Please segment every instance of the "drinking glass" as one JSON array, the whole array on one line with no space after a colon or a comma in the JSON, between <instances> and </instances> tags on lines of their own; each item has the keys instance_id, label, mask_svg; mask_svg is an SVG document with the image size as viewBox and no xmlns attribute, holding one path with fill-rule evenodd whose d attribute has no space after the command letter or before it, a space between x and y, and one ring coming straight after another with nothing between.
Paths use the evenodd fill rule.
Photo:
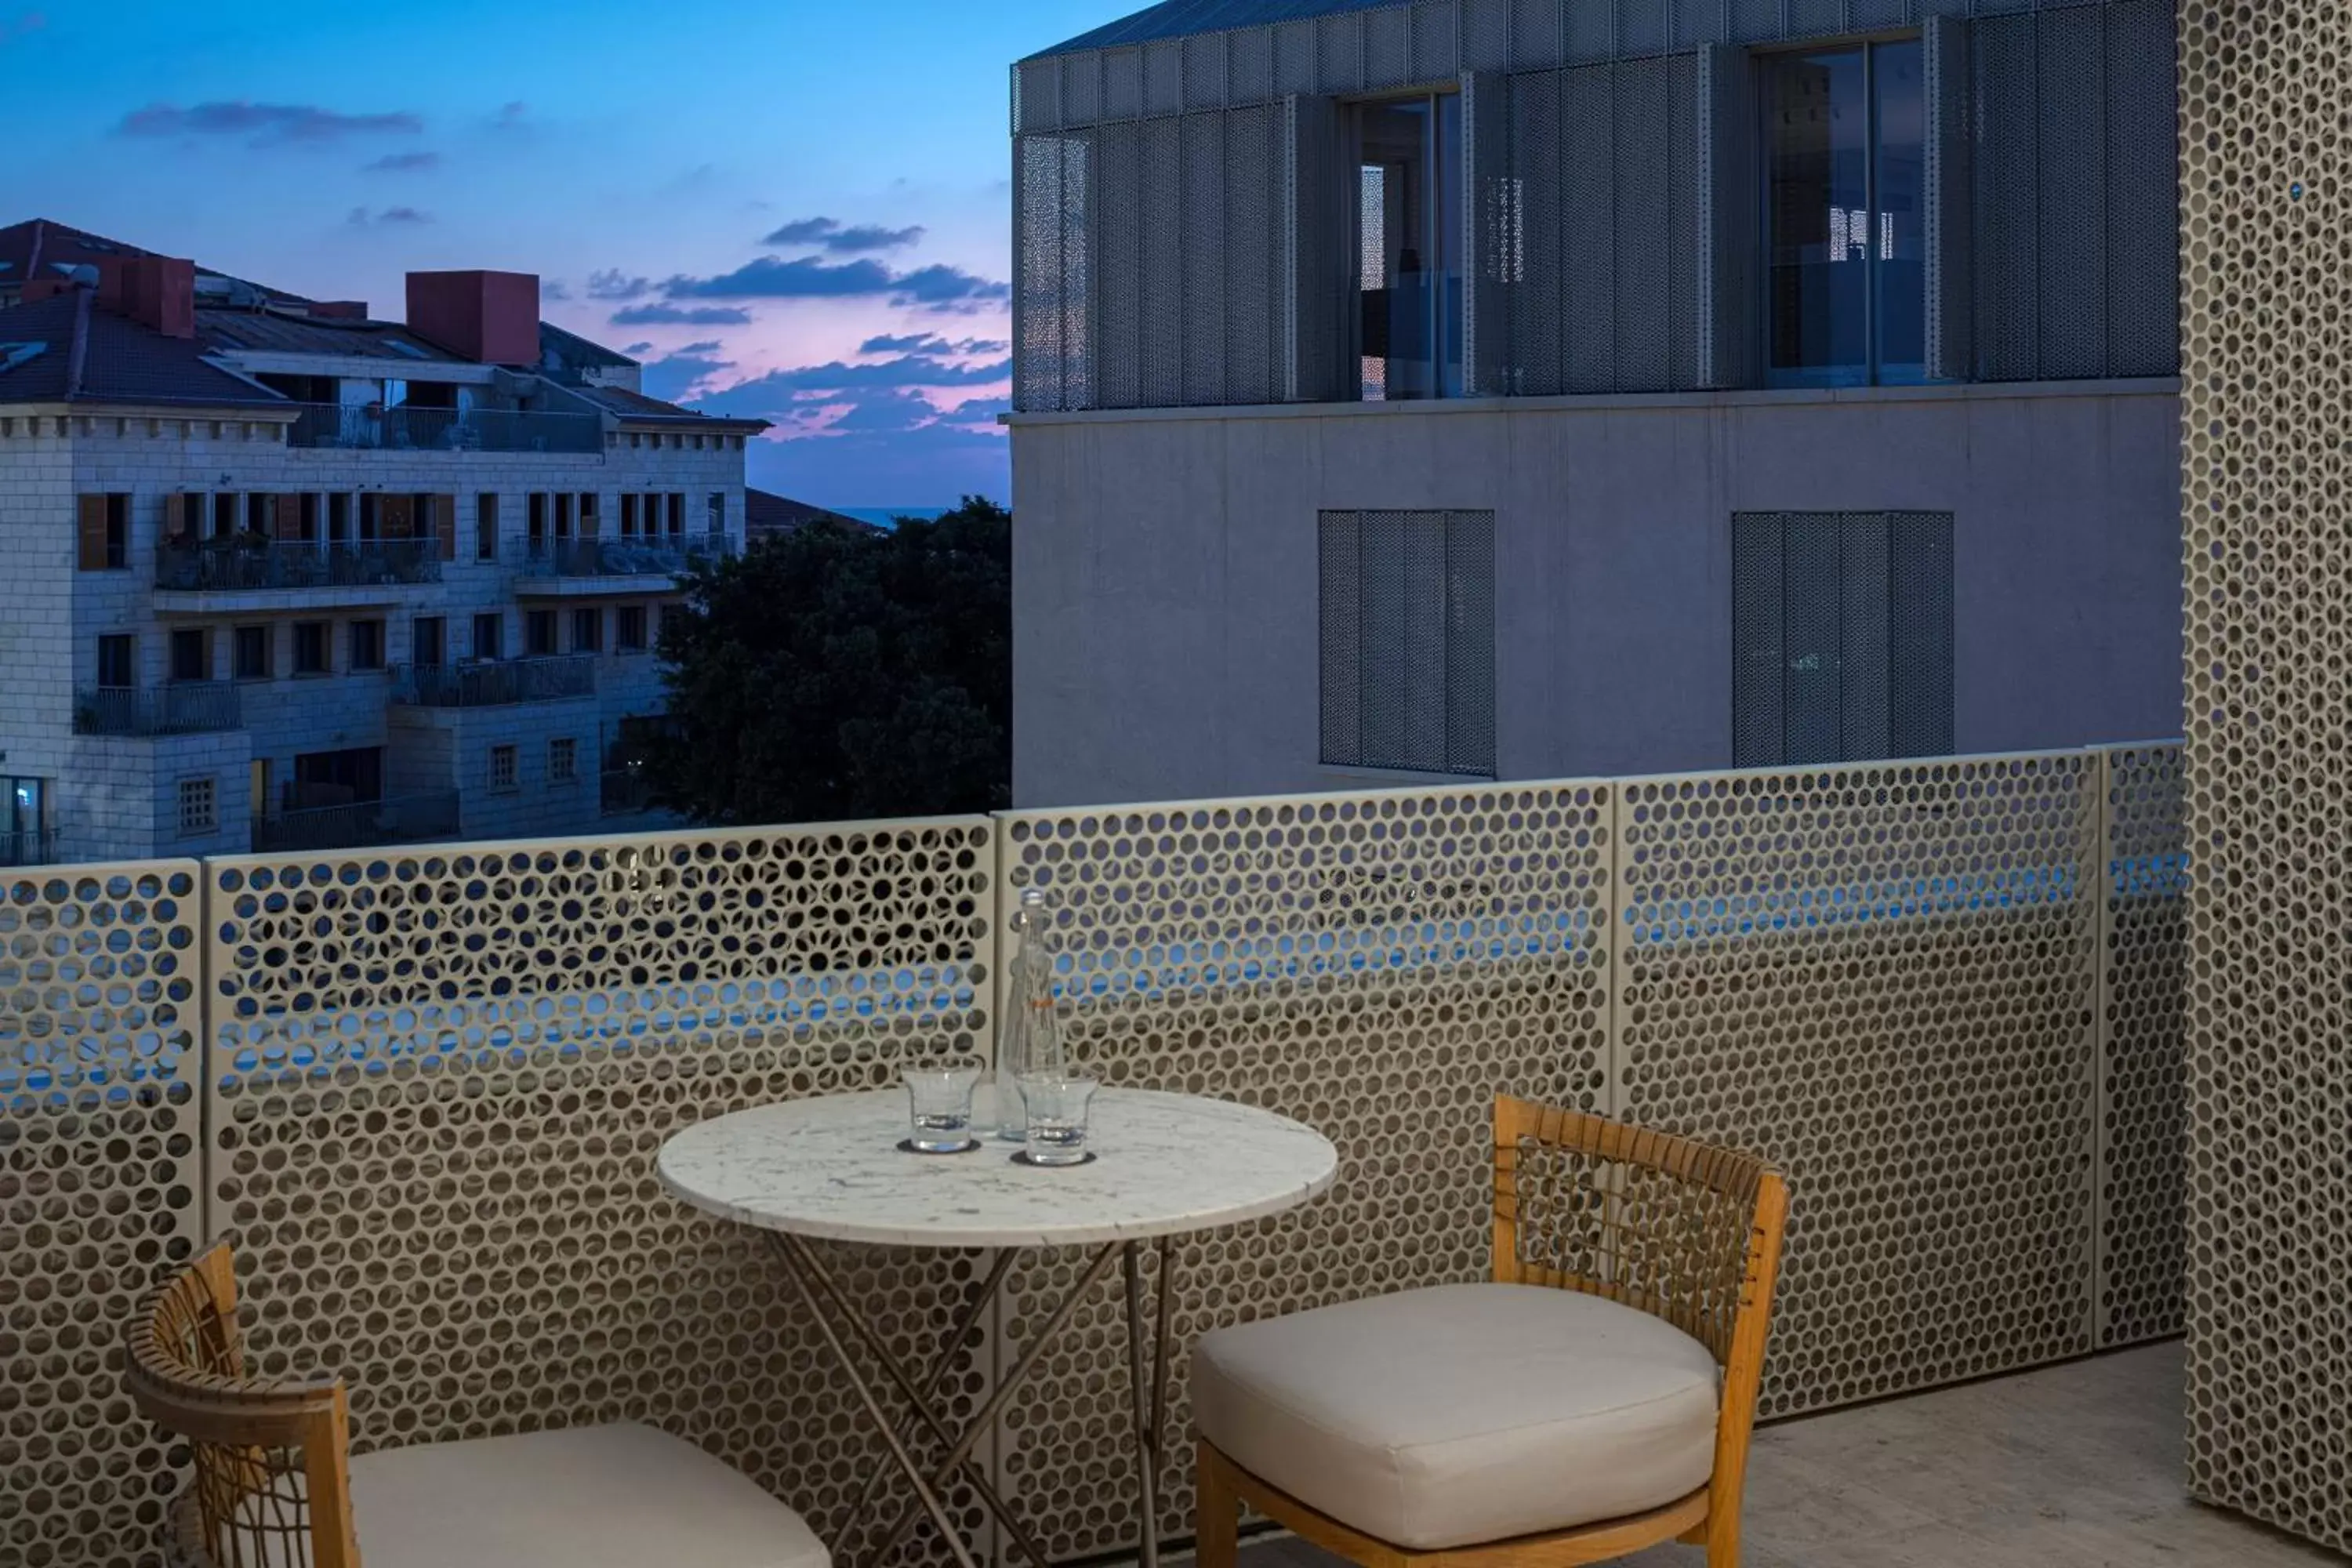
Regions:
<instances>
[{"instance_id":1,"label":"drinking glass","mask_svg":"<svg viewBox=\"0 0 2352 1568\"><path fill-rule=\"evenodd\" d=\"M1062 1071L1037 1071L1021 1074L1019 1083L1026 1111L1025 1155L1030 1163L1042 1166L1075 1165L1087 1159L1088 1106L1098 1086L1095 1079Z\"/></svg>"},{"instance_id":2,"label":"drinking glass","mask_svg":"<svg viewBox=\"0 0 2352 1568\"><path fill-rule=\"evenodd\" d=\"M976 1065L906 1068L901 1076L909 1096L910 1127L909 1145L918 1152L928 1153L957 1152L973 1147L971 1104L973 1089L980 1074Z\"/></svg>"}]
</instances>

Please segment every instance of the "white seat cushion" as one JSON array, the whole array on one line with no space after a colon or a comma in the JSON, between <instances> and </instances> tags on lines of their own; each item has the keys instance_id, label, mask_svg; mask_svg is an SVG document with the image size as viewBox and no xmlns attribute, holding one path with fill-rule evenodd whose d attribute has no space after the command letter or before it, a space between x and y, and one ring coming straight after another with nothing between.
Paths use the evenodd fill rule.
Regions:
<instances>
[{"instance_id":1,"label":"white seat cushion","mask_svg":"<svg viewBox=\"0 0 2352 1568\"><path fill-rule=\"evenodd\" d=\"M1212 1331L1194 1349L1191 1396L1201 1434L1239 1466L1328 1516L1392 1544L1423 1551L1481 1543L1636 1514L1678 1500L1706 1483L1711 1473L1719 1379L1713 1355L1696 1341L1647 1313L1575 1291L1484 1283L1407 1291Z\"/></svg>"},{"instance_id":2,"label":"white seat cushion","mask_svg":"<svg viewBox=\"0 0 2352 1568\"><path fill-rule=\"evenodd\" d=\"M752 1481L693 1445L640 1425L626 1423L399 1448L358 1456L350 1464L353 1519L364 1568L827 1568L829 1554L801 1518Z\"/></svg>"}]
</instances>

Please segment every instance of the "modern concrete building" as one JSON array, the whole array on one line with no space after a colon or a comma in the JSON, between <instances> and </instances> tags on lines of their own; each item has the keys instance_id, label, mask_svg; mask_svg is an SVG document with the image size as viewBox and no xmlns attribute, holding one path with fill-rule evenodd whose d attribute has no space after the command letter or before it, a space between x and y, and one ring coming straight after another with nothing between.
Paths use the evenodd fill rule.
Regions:
<instances>
[{"instance_id":1,"label":"modern concrete building","mask_svg":"<svg viewBox=\"0 0 2352 1568\"><path fill-rule=\"evenodd\" d=\"M686 561L739 546L744 531L744 442L761 424L705 417L638 394L635 363L539 321L537 279L493 272L411 274L404 324L372 320L363 305L304 300L46 222L0 231L10 299L0 310L0 864L330 847L388 840L584 832L601 816L600 778L663 706L654 642Z\"/></svg>"},{"instance_id":2,"label":"modern concrete building","mask_svg":"<svg viewBox=\"0 0 2352 1568\"><path fill-rule=\"evenodd\" d=\"M1015 67L1015 799L1033 805L1351 787L1371 779L1561 777L2055 747L2178 732L2180 720L2176 100L2170 0L1169 0Z\"/></svg>"}]
</instances>

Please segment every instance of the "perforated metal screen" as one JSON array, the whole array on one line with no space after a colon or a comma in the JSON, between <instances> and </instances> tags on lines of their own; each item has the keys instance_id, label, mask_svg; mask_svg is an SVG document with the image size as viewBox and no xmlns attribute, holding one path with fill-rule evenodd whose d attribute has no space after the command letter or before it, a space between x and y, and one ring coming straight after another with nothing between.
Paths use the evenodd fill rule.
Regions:
<instances>
[{"instance_id":1,"label":"perforated metal screen","mask_svg":"<svg viewBox=\"0 0 2352 1568\"><path fill-rule=\"evenodd\" d=\"M86 868L0 877L0 1560L31 1568L123 1568L152 1560L175 1461L121 1396L116 1347L142 1289L214 1226L236 1237L257 1365L351 1379L358 1441L373 1447L630 1415L690 1436L833 1527L879 1460L842 1382L753 1242L659 1194L647 1166L670 1131L739 1105L882 1085L909 1058L971 1052L987 1035L1001 918L1024 886L1046 889L1073 1051L1112 1081L1241 1099L1304 1118L1340 1147L1335 1192L1278 1219L1182 1239L1177 1344L1216 1324L1484 1272L1489 1100L1503 1089L1753 1146L1792 1171L1799 1193L1766 1407L1812 1409L2167 1331L2179 1314L2182 835L2179 747L1104 807L953 819ZM1088 1301L983 1458L1057 1559L1116 1550L1133 1541L1123 1318L1108 1293ZM933 1351L986 1258L839 1248L849 1287L899 1354ZM1053 1253L1030 1259L1010 1307L968 1342L950 1402L975 1409L1070 1265ZM2302 1464L2329 1438L2289 1435L2243 1462ZM1190 1529L1188 1471L1171 1465L1166 1528ZM2200 1310L2215 1310L2210 1217L2197 1262ZM928 1538L896 1562L945 1561Z\"/></svg>"},{"instance_id":2,"label":"perforated metal screen","mask_svg":"<svg viewBox=\"0 0 2352 1568\"><path fill-rule=\"evenodd\" d=\"M2344 848L2352 812L2352 715L2345 674L2352 655L2352 172L2344 113L2352 91L2352 10L2334 0L2181 5L2184 506L2189 747L2187 842L2194 858L2189 962L2189 1468L2194 1492L2347 1552L2352 1545L2352 989L2346 981L2352 900Z\"/></svg>"},{"instance_id":3,"label":"perforated metal screen","mask_svg":"<svg viewBox=\"0 0 2352 1568\"><path fill-rule=\"evenodd\" d=\"M1490 511L1326 511L1319 514L1322 761L1331 764L1491 776L1495 770L1494 514Z\"/></svg>"},{"instance_id":4,"label":"perforated metal screen","mask_svg":"<svg viewBox=\"0 0 2352 1568\"><path fill-rule=\"evenodd\" d=\"M1734 731L1736 763L1743 767L1942 755L1951 752L1953 731L1953 516L1948 513L1738 513L1733 520Z\"/></svg>"},{"instance_id":5,"label":"perforated metal screen","mask_svg":"<svg viewBox=\"0 0 2352 1568\"><path fill-rule=\"evenodd\" d=\"M2175 161L2178 101L2173 70L2171 0L2110 0L2109 4L1985 18L1973 27L1975 236L1973 254L1975 377L1993 381L2171 374L2179 366L2178 240Z\"/></svg>"}]
</instances>

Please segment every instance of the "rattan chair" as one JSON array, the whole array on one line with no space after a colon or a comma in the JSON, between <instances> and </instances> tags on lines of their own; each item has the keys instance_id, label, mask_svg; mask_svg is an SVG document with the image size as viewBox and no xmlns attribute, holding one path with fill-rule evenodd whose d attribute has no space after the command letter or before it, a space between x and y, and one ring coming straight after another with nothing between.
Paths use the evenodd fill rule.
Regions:
<instances>
[{"instance_id":1,"label":"rattan chair","mask_svg":"<svg viewBox=\"0 0 2352 1568\"><path fill-rule=\"evenodd\" d=\"M666 1568L827 1568L828 1554L800 1517L747 1479L688 1443L628 1422L349 1455L349 1401L341 1380L291 1381L251 1375L239 1340L233 1253L220 1244L163 1286L129 1333L125 1386L142 1414L186 1440L194 1476L173 1508L165 1558L191 1568L572 1568L580 1563L646 1563Z\"/></svg>"},{"instance_id":2,"label":"rattan chair","mask_svg":"<svg viewBox=\"0 0 2352 1568\"><path fill-rule=\"evenodd\" d=\"M1366 1568L1555 1568L1612 1560L1672 1539L1706 1547L1708 1568L1737 1568L1744 1479L1788 1202L1785 1181L1755 1158L1597 1117L1503 1098L1496 1106L1492 1284L1442 1287L1360 1300L1211 1332L1193 1351L1192 1395L1198 1438L1199 1568L1234 1568L1242 1504Z\"/></svg>"}]
</instances>

